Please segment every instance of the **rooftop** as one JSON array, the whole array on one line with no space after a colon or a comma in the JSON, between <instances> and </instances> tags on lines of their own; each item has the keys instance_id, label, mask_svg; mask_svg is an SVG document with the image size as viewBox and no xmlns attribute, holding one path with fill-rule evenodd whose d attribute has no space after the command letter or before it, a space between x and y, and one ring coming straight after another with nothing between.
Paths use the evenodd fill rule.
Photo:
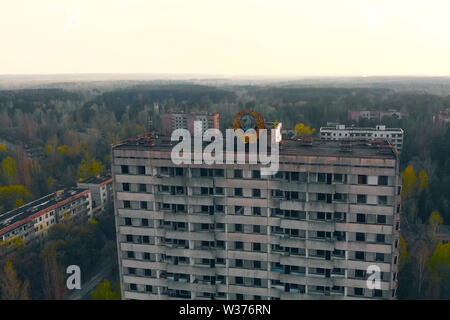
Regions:
<instances>
[{"instance_id":1,"label":"rooftop","mask_svg":"<svg viewBox=\"0 0 450 320\"><path fill-rule=\"evenodd\" d=\"M396 150L386 147L388 142L380 147L365 141L355 141L351 142L351 151L344 152L342 146L342 141L328 141L315 139L311 145L306 145L300 141L294 140L284 140L283 144L280 149L280 155L318 156L331 157L339 157L372 158L395 159L398 155ZM177 143L170 141L170 136L159 136L157 137L139 137L126 140L113 146L113 150L128 150L157 151L170 152ZM226 144L224 140L224 149ZM204 146L209 144L205 142ZM192 149L193 151L193 142Z\"/></svg>"},{"instance_id":2,"label":"rooftop","mask_svg":"<svg viewBox=\"0 0 450 320\"><path fill-rule=\"evenodd\" d=\"M403 129L399 128L380 128L374 127L359 127L349 126L351 127L346 126L345 128L339 128L336 126L324 126L326 127L321 127L320 130L339 130L358 131L392 131L403 132Z\"/></svg>"},{"instance_id":3,"label":"rooftop","mask_svg":"<svg viewBox=\"0 0 450 320\"><path fill-rule=\"evenodd\" d=\"M72 188L74 189L67 189L55 192L33 201L18 208L0 215L0 233L6 228L31 216L43 210L59 203L72 197L87 191L86 189Z\"/></svg>"},{"instance_id":4,"label":"rooftop","mask_svg":"<svg viewBox=\"0 0 450 320\"><path fill-rule=\"evenodd\" d=\"M110 176L96 176L94 177L90 177L90 178L77 182L80 184L101 184L106 182L112 179L112 177Z\"/></svg>"}]
</instances>

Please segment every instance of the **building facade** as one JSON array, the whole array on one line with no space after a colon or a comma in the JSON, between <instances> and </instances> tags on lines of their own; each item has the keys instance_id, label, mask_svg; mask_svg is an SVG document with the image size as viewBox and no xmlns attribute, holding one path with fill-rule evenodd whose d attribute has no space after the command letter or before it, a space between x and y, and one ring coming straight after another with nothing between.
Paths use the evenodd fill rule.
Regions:
<instances>
[{"instance_id":1,"label":"building facade","mask_svg":"<svg viewBox=\"0 0 450 320\"><path fill-rule=\"evenodd\" d=\"M170 135L174 130L179 129L185 129L189 130L192 135L196 134L201 134L208 129L219 129L219 114L199 114L191 113L193 114L183 113L167 113L161 115L162 125L162 134L166 135Z\"/></svg>"},{"instance_id":2,"label":"building facade","mask_svg":"<svg viewBox=\"0 0 450 320\"><path fill-rule=\"evenodd\" d=\"M285 141L280 153L280 168L275 176L260 176L260 164L173 165L170 157L171 147L156 143L148 146L138 143L126 143L115 145L112 150L112 165L117 237L122 297L127 299L392 299L396 297L401 184L398 157L395 152L383 153L369 147L359 146L350 154L340 152L339 143L331 141L304 147L298 141ZM367 286L368 268L375 266L380 271L379 289Z\"/></svg>"},{"instance_id":3,"label":"building facade","mask_svg":"<svg viewBox=\"0 0 450 320\"><path fill-rule=\"evenodd\" d=\"M408 112L393 110L384 111L380 110L349 110L348 113L348 118L349 120L358 122L362 119L382 121L384 117L395 117L398 119L402 119L408 116Z\"/></svg>"},{"instance_id":4,"label":"building facade","mask_svg":"<svg viewBox=\"0 0 450 320\"><path fill-rule=\"evenodd\" d=\"M91 191L93 212L98 213L106 211L109 205L112 205L113 200L112 187L112 180L111 176L95 176L97 177L92 177L85 180L77 183L77 187L81 189L88 189Z\"/></svg>"},{"instance_id":5,"label":"building facade","mask_svg":"<svg viewBox=\"0 0 450 320\"><path fill-rule=\"evenodd\" d=\"M360 139L363 138L370 140L379 139L388 139L396 147L398 151L402 150L403 143L404 133L403 129L399 128L387 128L383 125L378 125L374 128L348 127L339 124L335 126L320 127L320 138L324 140Z\"/></svg>"},{"instance_id":6,"label":"building facade","mask_svg":"<svg viewBox=\"0 0 450 320\"><path fill-rule=\"evenodd\" d=\"M66 189L50 194L18 208L0 215L0 241L7 241L13 238L21 238L25 243L46 235L49 228L62 220L67 216L75 218L86 219L90 218L92 214L92 203L90 190L80 189Z\"/></svg>"}]
</instances>

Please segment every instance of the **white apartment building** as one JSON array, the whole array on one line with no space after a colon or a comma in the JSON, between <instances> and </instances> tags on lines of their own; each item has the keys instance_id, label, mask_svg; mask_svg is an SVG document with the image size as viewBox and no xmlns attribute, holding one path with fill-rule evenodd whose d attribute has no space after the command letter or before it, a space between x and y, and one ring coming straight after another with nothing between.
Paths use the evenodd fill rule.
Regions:
<instances>
[{"instance_id":1,"label":"white apartment building","mask_svg":"<svg viewBox=\"0 0 450 320\"><path fill-rule=\"evenodd\" d=\"M320 127L320 138L324 140L330 140L353 139L366 138L369 140L379 139L380 138L385 139L389 139L399 152L402 150L404 133L403 129L399 128L388 128L384 125L378 125L374 128L351 127L347 127L341 124L334 126Z\"/></svg>"}]
</instances>

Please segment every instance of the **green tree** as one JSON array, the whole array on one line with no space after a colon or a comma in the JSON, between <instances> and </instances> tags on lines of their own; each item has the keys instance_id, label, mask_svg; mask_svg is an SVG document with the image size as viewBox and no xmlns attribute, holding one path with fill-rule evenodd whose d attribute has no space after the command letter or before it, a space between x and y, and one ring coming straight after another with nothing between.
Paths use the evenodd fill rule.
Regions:
<instances>
[{"instance_id":1,"label":"green tree","mask_svg":"<svg viewBox=\"0 0 450 320\"><path fill-rule=\"evenodd\" d=\"M411 165L406 167L402 174L403 181L402 194L403 197L406 197L412 194L412 190L417 181L417 179L413 166L412 167Z\"/></svg>"},{"instance_id":2,"label":"green tree","mask_svg":"<svg viewBox=\"0 0 450 320\"><path fill-rule=\"evenodd\" d=\"M93 300L120 300L120 294L119 294L111 289L111 284L106 278L103 282L99 283L96 290L90 293Z\"/></svg>"},{"instance_id":3,"label":"green tree","mask_svg":"<svg viewBox=\"0 0 450 320\"><path fill-rule=\"evenodd\" d=\"M16 178L16 166L14 158L8 157L2 161L1 164L2 170L4 173L6 177L8 185L9 185L13 184Z\"/></svg>"},{"instance_id":4,"label":"green tree","mask_svg":"<svg viewBox=\"0 0 450 320\"><path fill-rule=\"evenodd\" d=\"M310 127L303 124L304 123L300 123L295 126L295 132L297 136L301 137L305 136L309 136L313 134L316 130L315 129L311 129Z\"/></svg>"},{"instance_id":5,"label":"green tree","mask_svg":"<svg viewBox=\"0 0 450 320\"><path fill-rule=\"evenodd\" d=\"M1 297L2 300L29 300L29 283L26 279L24 282L20 281L15 270L11 261L7 261L4 267L3 271L0 275L0 279Z\"/></svg>"},{"instance_id":6,"label":"green tree","mask_svg":"<svg viewBox=\"0 0 450 320\"><path fill-rule=\"evenodd\" d=\"M438 211L433 211L430 216L429 221L431 232L433 236L438 232L440 225L444 224L443 223L443 219L440 215Z\"/></svg>"}]
</instances>

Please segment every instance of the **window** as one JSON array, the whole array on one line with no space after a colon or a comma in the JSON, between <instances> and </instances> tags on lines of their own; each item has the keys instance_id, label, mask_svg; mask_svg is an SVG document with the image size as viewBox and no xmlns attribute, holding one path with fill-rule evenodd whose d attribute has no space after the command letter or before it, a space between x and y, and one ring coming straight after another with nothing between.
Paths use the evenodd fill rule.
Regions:
<instances>
[{"instance_id":1,"label":"window","mask_svg":"<svg viewBox=\"0 0 450 320\"><path fill-rule=\"evenodd\" d=\"M132 259L134 259L135 258L134 251L127 251L127 258Z\"/></svg>"},{"instance_id":2,"label":"window","mask_svg":"<svg viewBox=\"0 0 450 320\"><path fill-rule=\"evenodd\" d=\"M358 184L367 184L367 176L365 175L358 175Z\"/></svg>"},{"instance_id":3,"label":"window","mask_svg":"<svg viewBox=\"0 0 450 320\"><path fill-rule=\"evenodd\" d=\"M358 213L357 216L357 222L360 223L365 223L366 221L366 215L364 214Z\"/></svg>"},{"instance_id":4,"label":"window","mask_svg":"<svg viewBox=\"0 0 450 320\"><path fill-rule=\"evenodd\" d=\"M356 269L355 272L355 277L358 278L365 278L365 270Z\"/></svg>"},{"instance_id":5,"label":"window","mask_svg":"<svg viewBox=\"0 0 450 320\"><path fill-rule=\"evenodd\" d=\"M126 235L126 242L133 242L133 236L131 235Z\"/></svg>"},{"instance_id":6,"label":"window","mask_svg":"<svg viewBox=\"0 0 450 320\"><path fill-rule=\"evenodd\" d=\"M380 224L386 224L386 215L378 215L377 218L377 223Z\"/></svg>"},{"instance_id":7,"label":"window","mask_svg":"<svg viewBox=\"0 0 450 320\"><path fill-rule=\"evenodd\" d=\"M234 178L242 178L242 170L234 170Z\"/></svg>"},{"instance_id":8,"label":"window","mask_svg":"<svg viewBox=\"0 0 450 320\"><path fill-rule=\"evenodd\" d=\"M356 251L355 254L355 258L358 260L364 260L365 258L365 253L360 251Z\"/></svg>"},{"instance_id":9,"label":"window","mask_svg":"<svg viewBox=\"0 0 450 320\"><path fill-rule=\"evenodd\" d=\"M326 195L322 193L318 193L317 196L317 200L320 201L325 201L326 199Z\"/></svg>"},{"instance_id":10,"label":"window","mask_svg":"<svg viewBox=\"0 0 450 320\"><path fill-rule=\"evenodd\" d=\"M236 192L234 192L235 194L233 195L238 196L242 196L243 194L242 188L235 188L234 191Z\"/></svg>"},{"instance_id":11,"label":"window","mask_svg":"<svg viewBox=\"0 0 450 320\"><path fill-rule=\"evenodd\" d=\"M356 233L356 241L365 241L365 233Z\"/></svg>"},{"instance_id":12,"label":"window","mask_svg":"<svg viewBox=\"0 0 450 320\"><path fill-rule=\"evenodd\" d=\"M142 192L147 192L147 188L146 184L139 184L139 191Z\"/></svg>"},{"instance_id":13,"label":"window","mask_svg":"<svg viewBox=\"0 0 450 320\"><path fill-rule=\"evenodd\" d=\"M149 236L143 236L142 241L144 243L149 244L150 240Z\"/></svg>"},{"instance_id":14,"label":"window","mask_svg":"<svg viewBox=\"0 0 450 320\"><path fill-rule=\"evenodd\" d=\"M376 242L379 243L384 243L385 241L385 235L383 234L377 234L376 237Z\"/></svg>"},{"instance_id":15,"label":"window","mask_svg":"<svg viewBox=\"0 0 450 320\"><path fill-rule=\"evenodd\" d=\"M235 214L238 215L243 215L244 212L244 208L241 206L235 206Z\"/></svg>"},{"instance_id":16,"label":"window","mask_svg":"<svg viewBox=\"0 0 450 320\"><path fill-rule=\"evenodd\" d=\"M326 174L324 173L318 173L318 182L321 183L325 183L326 181Z\"/></svg>"},{"instance_id":17,"label":"window","mask_svg":"<svg viewBox=\"0 0 450 320\"><path fill-rule=\"evenodd\" d=\"M258 225L254 225L253 228L253 232L256 233L260 233L260 226Z\"/></svg>"},{"instance_id":18,"label":"window","mask_svg":"<svg viewBox=\"0 0 450 320\"><path fill-rule=\"evenodd\" d=\"M254 269L261 269L261 261L254 261L253 265Z\"/></svg>"},{"instance_id":19,"label":"window","mask_svg":"<svg viewBox=\"0 0 450 320\"><path fill-rule=\"evenodd\" d=\"M124 202L124 208L131 208L131 204L129 200L124 200L123 204Z\"/></svg>"},{"instance_id":20,"label":"window","mask_svg":"<svg viewBox=\"0 0 450 320\"><path fill-rule=\"evenodd\" d=\"M125 225L129 226L132 225L132 221L131 218L125 218Z\"/></svg>"},{"instance_id":21,"label":"window","mask_svg":"<svg viewBox=\"0 0 450 320\"><path fill-rule=\"evenodd\" d=\"M183 168L175 168L175 175L178 176L183 176L184 174L184 172Z\"/></svg>"},{"instance_id":22,"label":"window","mask_svg":"<svg viewBox=\"0 0 450 320\"><path fill-rule=\"evenodd\" d=\"M357 295L359 296L363 295L363 288L354 288L354 292L356 296Z\"/></svg>"},{"instance_id":23,"label":"window","mask_svg":"<svg viewBox=\"0 0 450 320\"><path fill-rule=\"evenodd\" d=\"M378 176L378 185L380 185L387 186L388 184L388 177L386 176Z\"/></svg>"},{"instance_id":24,"label":"window","mask_svg":"<svg viewBox=\"0 0 450 320\"><path fill-rule=\"evenodd\" d=\"M261 279L257 278L254 278L254 282L253 280L254 284L254 286L259 286L257 287L261 286Z\"/></svg>"},{"instance_id":25,"label":"window","mask_svg":"<svg viewBox=\"0 0 450 320\"><path fill-rule=\"evenodd\" d=\"M261 197L261 190L259 189L253 189L252 193L253 195L253 197L259 197L257 198Z\"/></svg>"},{"instance_id":26,"label":"window","mask_svg":"<svg viewBox=\"0 0 450 320\"><path fill-rule=\"evenodd\" d=\"M317 212L317 219L320 220L325 220L325 212Z\"/></svg>"},{"instance_id":27,"label":"window","mask_svg":"<svg viewBox=\"0 0 450 320\"><path fill-rule=\"evenodd\" d=\"M387 203L387 196L378 196L378 204L381 205L386 205Z\"/></svg>"},{"instance_id":28,"label":"window","mask_svg":"<svg viewBox=\"0 0 450 320\"><path fill-rule=\"evenodd\" d=\"M150 285L146 285L146 292L152 292L152 286Z\"/></svg>"},{"instance_id":29,"label":"window","mask_svg":"<svg viewBox=\"0 0 450 320\"><path fill-rule=\"evenodd\" d=\"M235 265L238 269L239 268L243 267L243 260L240 259L236 259L235 261Z\"/></svg>"},{"instance_id":30,"label":"window","mask_svg":"<svg viewBox=\"0 0 450 320\"><path fill-rule=\"evenodd\" d=\"M137 285L135 284L130 284L130 290L132 291L136 291L137 289Z\"/></svg>"},{"instance_id":31,"label":"window","mask_svg":"<svg viewBox=\"0 0 450 320\"><path fill-rule=\"evenodd\" d=\"M145 209L146 211L147 207L147 202L145 201L141 201L140 203L140 207L141 209Z\"/></svg>"},{"instance_id":32,"label":"window","mask_svg":"<svg viewBox=\"0 0 450 320\"><path fill-rule=\"evenodd\" d=\"M241 285L239 284L243 284L243 278L241 277L236 277L235 280L236 280L236 284Z\"/></svg>"},{"instance_id":33,"label":"window","mask_svg":"<svg viewBox=\"0 0 450 320\"><path fill-rule=\"evenodd\" d=\"M145 175L145 166L140 166L136 167L138 168L138 174L143 175Z\"/></svg>"},{"instance_id":34,"label":"window","mask_svg":"<svg viewBox=\"0 0 450 320\"><path fill-rule=\"evenodd\" d=\"M235 224L235 232L242 232L243 230L243 225L241 224Z\"/></svg>"},{"instance_id":35,"label":"window","mask_svg":"<svg viewBox=\"0 0 450 320\"><path fill-rule=\"evenodd\" d=\"M343 182L343 175L341 174L334 174L334 182L339 183Z\"/></svg>"},{"instance_id":36,"label":"window","mask_svg":"<svg viewBox=\"0 0 450 320\"><path fill-rule=\"evenodd\" d=\"M252 178L255 179L260 179L260 171L258 170L253 170L252 173Z\"/></svg>"},{"instance_id":37,"label":"window","mask_svg":"<svg viewBox=\"0 0 450 320\"><path fill-rule=\"evenodd\" d=\"M257 216L261 216L261 208L259 207L254 207L252 208L253 214L253 215Z\"/></svg>"},{"instance_id":38,"label":"window","mask_svg":"<svg viewBox=\"0 0 450 320\"><path fill-rule=\"evenodd\" d=\"M243 242L239 241L236 241L235 244L235 249L238 250L243 250Z\"/></svg>"},{"instance_id":39,"label":"window","mask_svg":"<svg viewBox=\"0 0 450 320\"><path fill-rule=\"evenodd\" d=\"M124 174L128 174L129 172L128 165L121 165L121 173Z\"/></svg>"},{"instance_id":40,"label":"window","mask_svg":"<svg viewBox=\"0 0 450 320\"><path fill-rule=\"evenodd\" d=\"M382 290L376 289L374 291L374 297L382 297Z\"/></svg>"},{"instance_id":41,"label":"window","mask_svg":"<svg viewBox=\"0 0 450 320\"><path fill-rule=\"evenodd\" d=\"M122 186L123 191L130 191L130 187L129 183L123 183Z\"/></svg>"},{"instance_id":42,"label":"window","mask_svg":"<svg viewBox=\"0 0 450 320\"><path fill-rule=\"evenodd\" d=\"M384 262L384 254L382 253L376 253L376 261L383 262Z\"/></svg>"},{"instance_id":43,"label":"window","mask_svg":"<svg viewBox=\"0 0 450 320\"><path fill-rule=\"evenodd\" d=\"M367 201L367 196L365 195L358 194L357 197L357 203L366 203Z\"/></svg>"},{"instance_id":44,"label":"window","mask_svg":"<svg viewBox=\"0 0 450 320\"><path fill-rule=\"evenodd\" d=\"M253 251L261 251L261 244L259 243L253 243L252 248L253 246Z\"/></svg>"}]
</instances>

